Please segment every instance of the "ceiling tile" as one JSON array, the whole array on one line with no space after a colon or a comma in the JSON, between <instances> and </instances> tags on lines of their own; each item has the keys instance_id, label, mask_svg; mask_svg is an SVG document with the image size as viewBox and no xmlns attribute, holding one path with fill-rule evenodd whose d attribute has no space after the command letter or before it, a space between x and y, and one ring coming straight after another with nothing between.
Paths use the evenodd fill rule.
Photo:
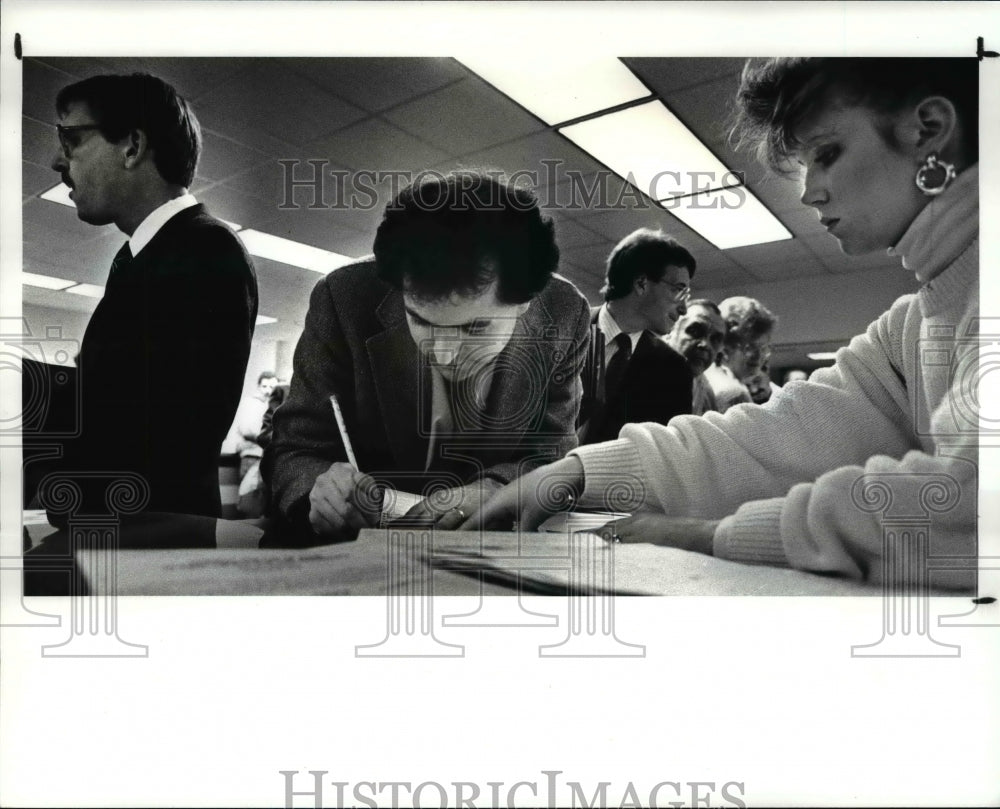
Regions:
<instances>
[{"instance_id":1,"label":"ceiling tile","mask_svg":"<svg viewBox=\"0 0 1000 809\"><path fill-rule=\"evenodd\" d=\"M78 218L75 208L70 207L35 198L31 198L23 203L23 240L37 243L46 248L72 248L81 243L95 239L108 232L117 232L113 225L97 227L84 223Z\"/></svg>"},{"instance_id":2,"label":"ceiling tile","mask_svg":"<svg viewBox=\"0 0 1000 809\"><path fill-rule=\"evenodd\" d=\"M801 242L792 239L781 241L742 246L728 249L725 252L728 257L745 268L752 270L754 266L766 263L776 263L813 260L813 256Z\"/></svg>"},{"instance_id":3,"label":"ceiling tile","mask_svg":"<svg viewBox=\"0 0 1000 809\"><path fill-rule=\"evenodd\" d=\"M22 161L22 197L37 196L59 182L59 177L50 169L31 163Z\"/></svg>"},{"instance_id":4,"label":"ceiling tile","mask_svg":"<svg viewBox=\"0 0 1000 809\"><path fill-rule=\"evenodd\" d=\"M607 258L614 246L614 242L605 242L600 244L583 247L571 248L560 252L562 256L568 264L589 275L604 277Z\"/></svg>"},{"instance_id":5,"label":"ceiling tile","mask_svg":"<svg viewBox=\"0 0 1000 809\"><path fill-rule=\"evenodd\" d=\"M323 59L303 58L281 59L283 63L302 75L309 77L322 88L364 109L375 112L395 106L464 78L469 74L460 64L449 58L385 57Z\"/></svg>"},{"instance_id":6,"label":"ceiling tile","mask_svg":"<svg viewBox=\"0 0 1000 809\"><path fill-rule=\"evenodd\" d=\"M693 293L693 297L697 298L702 297L700 290L714 290L723 289L734 290L746 290L757 282L736 264L719 264L712 266L704 266L699 262L696 275Z\"/></svg>"},{"instance_id":7,"label":"ceiling tile","mask_svg":"<svg viewBox=\"0 0 1000 809\"><path fill-rule=\"evenodd\" d=\"M745 61L743 58L712 58L626 57L621 60L658 95L665 96L680 90L694 86L700 86L713 79L721 77L728 77L737 83Z\"/></svg>"},{"instance_id":8,"label":"ceiling tile","mask_svg":"<svg viewBox=\"0 0 1000 809\"><path fill-rule=\"evenodd\" d=\"M903 267L900 258L880 252L873 254L858 256L843 255L840 261L822 260L832 273L839 274L849 274L863 271L884 270L890 273L897 273L903 276L913 277L913 273Z\"/></svg>"},{"instance_id":9,"label":"ceiling tile","mask_svg":"<svg viewBox=\"0 0 1000 809\"><path fill-rule=\"evenodd\" d=\"M803 278L821 275L829 275L829 272L819 260L811 257L799 260L785 261L759 261L745 266L749 274L762 281L783 280L795 278Z\"/></svg>"},{"instance_id":10,"label":"ceiling tile","mask_svg":"<svg viewBox=\"0 0 1000 809\"><path fill-rule=\"evenodd\" d=\"M286 325L294 325L301 329L308 309L310 295L316 284L323 276L317 273L257 257L252 257L258 280L259 312L278 319Z\"/></svg>"},{"instance_id":11,"label":"ceiling tile","mask_svg":"<svg viewBox=\"0 0 1000 809\"><path fill-rule=\"evenodd\" d=\"M317 159L326 158L348 168L372 171L404 171L414 175L437 163L446 157L445 153L381 119L369 119L344 129L331 136L317 140L304 148Z\"/></svg>"},{"instance_id":12,"label":"ceiling tile","mask_svg":"<svg viewBox=\"0 0 1000 809\"><path fill-rule=\"evenodd\" d=\"M672 236L693 253L703 250L718 250L681 222L659 207L649 203L644 209L613 209L595 213L589 216L581 217L580 222L588 228L605 236L615 243L639 228L659 229Z\"/></svg>"},{"instance_id":13,"label":"ceiling tile","mask_svg":"<svg viewBox=\"0 0 1000 809\"><path fill-rule=\"evenodd\" d=\"M765 174L757 173L755 178L753 175L747 177L747 186L763 204L783 221L786 214L798 214L804 212L809 213L816 219L815 210L803 204L800 198L802 192L798 180L770 173Z\"/></svg>"},{"instance_id":14,"label":"ceiling tile","mask_svg":"<svg viewBox=\"0 0 1000 809\"><path fill-rule=\"evenodd\" d=\"M77 78L34 58L28 57L22 60L22 84L23 90L22 113L41 122L55 123L58 117L55 109L56 96L62 88L75 82Z\"/></svg>"},{"instance_id":15,"label":"ceiling tile","mask_svg":"<svg viewBox=\"0 0 1000 809\"><path fill-rule=\"evenodd\" d=\"M55 126L37 121L22 115L22 159L43 167L48 167L56 156L58 147L58 141ZM55 172L50 169L50 173L53 179L53 184L59 180Z\"/></svg>"},{"instance_id":16,"label":"ceiling tile","mask_svg":"<svg viewBox=\"0 0 1000 809\"><path fill-rule=\"evenodd\" d=\"M194 101L209 89L220 84L235 74L252 66L255 60L247 58L209 57L164 58L152 57L109 57L93 58L71 57L44 57L41 61L52 67L72 76L72 81L100 74L129 74L135 72L145 72L159 77L170 84L188 101Z\"/></svg>"},{"instance_id":17,"label":"ceiling tile","mask_svg":"<svg viewBox=\"0 0 1000 809\"><path fill-rule=\"evenodd\" d=\"M750 188L772 176L769 171L758 162L752 152L745 150L735 151L730 135L730 124L738 81L738 75L714 80L697 87L671 93L664 99L667 106L720 160L727 168L743 177ZM702 185L707 181L699 178L698 183Z\"/></svg>"},{"instance_id":18,"label":"ceiling tile","mask_svg":"<svg viewBox=\"0 0 1000 809\"><path fill-rule=\"evenodd\" d=\"M391 110L383 114L391 122L437 147L453 157L474 153L489 146L542 130L545 126L513 102L480 79L471 77Z\"/></svg>"},{"instance_id":19,"label":"ceiling tile","mask_svg":"<svg viewBox=\"0 0 1000 809\"><path fill-rule=\"evenodd\" d=\"M239 134L244 127L255 129L286 143L302 145L356 122L367 115L363 110L333 96L273 60L257 60L253 69L244 72L205 94L195 107L197 115L206 119L207 128L236 133L233 139L251 146L258 146L252 139L245 139Z\"/></svg>"},{"instance_id":20,"label":"ceiling tile","mask_svg":"<svg viewBox=\"0 0 1000 809\"><path fill-rule=\"evenodd\" d=\"M482 167L502 170L509 176L514 175L538 189L552 188L566 181L571 173L590 175L600 170L602 165L559 134L544 130L521 139L462 156L461 161L451 161L434 167L439 170L447 170L458 167Z\"/></svg>"},{"instance_id":21,"label":"ceiling tile","mask_svg":"<svg viewBox=\"0 0 1000 809\"><path fill-rule=\"evenodd\" d=\"M346 255L355 255L344 249L345 244L356 244L357 237L365 232L364 229L354 228L347 224L350 212L336 209L330 210L312 210L304 207L297 210L276 211L272 217L255 226L259 229L271 234ZM372 216L380 216L380 210Z\"/></svg>"},{"instance_id":22,"label":"ceiling tile","mask_svg":"<svg viewBox=\"0 0 1000 809\"><path fill-rule=\"evenodd\" d=\"M798 210L782 213L779 217L783 224L798 238L811 238L824 239L837 245L836 239L828 233L819 221L819 215L815 209L801 206Z\"/></svg>"},{"instance_id":23,"label":"ceiling tile","mask_svg":"<svg viewBox=\"0 0 1000 809\"><path fill-rule=\"evenodd\" d=\"M556 211L548 211L548 215L554 220L557 243L561 251L567 249L589 246L597 244L605 244L607 241L606 237L589 229L570 218L560 214Z\"/></svg>"},{"instance_id":24,"label":"ceiling tile","mask_svg":"<svg viewBox=\"0 0 1000 809\"><path fill-rule=\"evenodd\" d=\"M50 244L44 249L34 249L29 251L26 243L24 266L27 271L68 279L81 283L105 284L110 266L114 257L126 239L125 235L110 226L100 229L98 238L73 244Z\"/></svg>"},{"instance_id":25,"label":"ceiling tile","mask_svg":"<svg viewBox=\"0 0 1000 809\"><path fill-rule=\"evenodd\" d=\"M89 316L97 306L99 299L85 296L27 286L22 286L22 302L26 306L44 307L48 309L77 312ZM44 328L50 324L43 321L44 325L39 327L37 321L32 331L36 334L44 334ZM74 357L78 349L78 345L68 349ZM54 322L51 326L62 326L62 323Z\"/></svg>"},{"instance_id":26,"label":"ceiling tile","mask_svg":"<svg viewBox=\"0 0 1000 809\"><path fill-rule=\"evenodd\" d=\"M260 198L242 193L226 186L217 185L199 195L199 201L204 203L212 215L238 224L245 228L256 227L274 216L276 204L265 201Z\"/></svg>"},{"instance_id":27,"label":"ceiling tile","mask_svg":"<svg viewBox=\"0 0 1000 809\"><path fill-rule=\"evenodd\" d=\"M338 251L342 254L358 258L365 257L372 254L376 224L369 231L339 230L337 234Z\"/></svg>"},{"instance_id":28,"label":"ceiling tile","mask_svg":"<svg viewBox=\"0 0 1000 809\"><path fill-rule=\"evenodd\" d=\"M213 181L222 181L245 170L247 166L260 162L265 157L264 153L236 142L220 137L210 132L203 132L203 147L198 166L198 175L205 179Z\"/></svg>"},{"instance_id":29,"label":"ceiling tile","mask_svg":"<svg viewBox=\"0 0 1000 809\"><path fill-rule=\"evenodd\" d=\"M316 159L314 153L301 147L273 154L245 167L239 174L231 175L223 184L243 193L258 197L274 205L291 204L304 206L315 205L336 205L343 194L343 182L331 175L331 171L344 171L344 167L330 161L309 163L309 159Z\"/></svg>"},{"instance_id":30,"label":"ceiling tile","mask_svg":"<svg viewBox=\"0 0 1000 809\"><path fill-rule=\"evenodd\" d=\"M393 190L393 180L385 180L380 183L371 183L354 176L349 176L346 188L339 178L331 179L324 194L324 202L328 207L321 209L310 209L304 203L305 199L297 195L295 203L301 206L297 209L278 209L277 205L272 206L271 214L261 224L262 229L281 235L300 232L314 239L325 233L335 233L340 229L368 234L372 238ZM353 243L354 234L350 233L346 236ZM319 245L334 250L333 246ZM339 183L339 189L332 188Z\"/></svg>"}]
</instances>

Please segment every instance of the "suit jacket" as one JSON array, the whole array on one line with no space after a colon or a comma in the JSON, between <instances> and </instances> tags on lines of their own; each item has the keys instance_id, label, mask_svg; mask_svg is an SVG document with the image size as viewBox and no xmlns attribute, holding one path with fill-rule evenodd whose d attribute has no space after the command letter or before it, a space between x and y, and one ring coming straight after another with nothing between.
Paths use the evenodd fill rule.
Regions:
<instances>
[{"instance_id":1,"label":"suit jacket","mask_svg":"<svg viewBox=\"0 0 1000 809\"><path fill-rule=\"evenodd\" d=\"M440 439L439 449L427 467L432 371L422 360L407 325L402 294L378 279L372 258L333 271L314 287L304 329L295 351L291 387L286 401L273 414L273 439L265 452L262 471L272 490L274 508L298 534L310 534L308 496L318 476L334 462L347 460L329 398L336 393L360 470L403 491L422 492L431 481L454 487L486 476L505 483L539 464L561 457L577 444L574 428L580 404L580 373L589 341L588 303L572 284L556 275L519 320L511 340L495 361L491 387L482 414L454 408L455 429Z\"/></svg>"},{"instance_id":2,"label":"suit jacket","mask_svg":"<svg viewBox=\"0 0 1000 809\"><path fill-rule=\"evenodd\" d=\"M218 516L221 510L218 476L219 451L240 399L257 312L258 296L256 275L243 245L233 232L198 204L173 215L131 262L108 278L105 294L90 319L77 360L82 418L79 438L66 443L66 459L53 464L59 471L134 472L144 477L150 486L149 510ZM95 491L87 509L104 513L103 492Z\"/></svg>"},{"instance_id":3,"label":"suit jacket","mask_svg":"<svg viewBox=\"0 0 1000 809\"><path fill-rule=\"evenodd\" d=\"M693 375L684 357L651 332L646 330L641 336L627 366L620 389L604 395L602 382L598 384L584 379L585 394L581 414L579 434L581 444L590 444L616 439L625 423L654 422L666 425L673 416L692 413L692 395ZM600 307L594 307L591 312L592 329L599 333L598 318ZM594 357L592 374L603 370L603 353ZM594 342L603 344L602 334ZM603 380L603 374L598 372L598 378Z\"/></svg>"}]
</instances>

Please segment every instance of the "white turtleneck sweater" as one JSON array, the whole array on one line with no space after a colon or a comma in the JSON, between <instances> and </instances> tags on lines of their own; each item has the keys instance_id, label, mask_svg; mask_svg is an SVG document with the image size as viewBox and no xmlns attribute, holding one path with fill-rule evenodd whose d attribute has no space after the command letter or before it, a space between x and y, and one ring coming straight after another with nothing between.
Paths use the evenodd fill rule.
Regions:
<instances>
[{"instance_id":1,"label":"white turtleneck sweater","mask_svg":"<svg viewBox=\"0 0 1000 809\"><path fill-rule=\"evenodd\" d=\"M677 417L666 427L653 424L626 424L617 440L574 450L584 467L585 485L580 505L604 508L607 488L631 477L643 482L647 495L643 508L674 515L722 519L714 535L713 554L726 559L791 567L873 581L884 580L884 533L929 533L931 557L965 557L962 571L930 574L932 586L968 589L975 585L977 490L977 418L969 394L975 395L978 303L978 166L962 172L950 188L923 209L893 251L924 284L917 294L904 296L838 354L833 367L815 372L808 382L790 383L764 406L739 405L725 413ZM924 574L918 565L908 565L901 575L910 581Z\"/></svg>"}]
</instances>

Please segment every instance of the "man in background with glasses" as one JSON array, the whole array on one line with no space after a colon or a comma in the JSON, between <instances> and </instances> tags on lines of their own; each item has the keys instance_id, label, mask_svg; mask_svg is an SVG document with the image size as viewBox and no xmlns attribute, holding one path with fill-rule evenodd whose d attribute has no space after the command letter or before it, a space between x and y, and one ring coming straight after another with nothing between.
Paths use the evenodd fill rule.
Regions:
<instances>
[{"instance_id":1,"label":"man in background with glasses","mask_svg":"<svg viewBox=\"0 0 1000 809\"><path fill-rule=\"evenodd\" d=\"M240 400L257 310L258 294L255 271L241 242L227 225L209 215L188 191L194 178L202 143L199 124L187 103L172 87L153 75L140 74L95 76L63 88L56 98L58 149L51 166L68 186L80 220L96 226L113 224L127 237L108 271L104 294L89 322L77 360L81 414L79 437L65 443L63 456L52 465L58 472L131 472L141 475L150 486L150 510L218 516L221 508L218 475L219 450ZM81 505L81 512L103 511L103 498L96 492Z\"/></svg>"},{"instance_id":2,"label":"man in background with glasses","mask_svg":"<svg viewBox=\"0 0 1000 809\"><path fill-rule=\"evenodd\" d=\"M628 235L615 247L608 258L603 305L592 310L591 352L583 375L584 393L578 434L582 445L616 439L623 424L635 422L655 422L666 425L675 415L692 413L692 373L685 359L661 339L685 312L696 264L690 252L671 237L660 231L642 228Z\"/></svg>"},{"instance_id":3,"label":"man in background with glasses","mask_svg":"<svg viewBox=\"0 0 1000 809\"><path fill-rule=\"evenodd\" d=\"M719 412L724 412L736 404L753 402L750 392L741 380L747 379L760 371L771 355L770 343L777 319L763 304L752 298L740 296L726 299L718 305L726 326L726 334L721 358L705 372L705 377L712 386Z\"/></svg>"}]
</instances>

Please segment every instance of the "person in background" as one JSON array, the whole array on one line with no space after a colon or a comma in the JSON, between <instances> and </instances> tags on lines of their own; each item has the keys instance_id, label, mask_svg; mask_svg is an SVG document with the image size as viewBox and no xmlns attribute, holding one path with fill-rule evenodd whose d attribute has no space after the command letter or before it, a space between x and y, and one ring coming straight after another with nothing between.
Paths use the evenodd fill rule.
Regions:
<instances>
[{"instance_id":1,"label":"person in background","mask_svg":"<svg viewBox=\"0 0 1000 809\"><path fill-rule=\"evenodd\" d=\"M488 174L466 170L443 177L428 172L424 180L402 190L386 207L374 240L374 256L330 272L313 290L303 333L295 349L289 398L274 412L273 438L264 455L263 470L273 493L273 510L280 523L270 541L302 544L348 540L378 521L385 495L379 486L425 496L406 516L430 520L437 529L454 528L500 487L523 472L576 446L575 424L580 404L580 377L589 338L589 306L577 289L555 273L559 256L552 221L542 216L535 194ZM336 395L356 461L352 463L330 402Z\"/></svg>"},{"instance_id":2,"label":"person in background","mask_svg":"<svg viewBox=\"0 0 1000 809\"><path fill-rule=\"evenodd\" d=\"M719 409L711 386L704 378L705 371L713 364L716 357L722 350L726 329L718 305L704 298L687 302L687 311L675 324L666 340L673 349L684 357L693 376L692 414L699 415Z\"/></svg>"},{"instance_id":3,"label":"person in background","mask_svg":"<svg viewBox=\"0 0 1000 809\"><path fill-rule=\"evenodd\" d=\"M734 405L753 401L749 391L743 380L757 373L771 355L770 343L777 320L765 306L755 299L743 296L726 298L718 306L727 327L721 360L707 369L706 379L712 387L719 412L724 412Z\"/></svg>"},{"instance_id":4,"label":"person in background","mask_svg":"<svg viewBox=\"0 0 1000 809\"><path fill-rule=\"evenodd\" d=\"M273 371L263 371L258 377L256 390L250 395L243 397L239 405L234 423L238 438L236 449L240 456L240 479L243 480L252 467L258 465L264 451L259 441L264 416L267 410L270 397L277 384L278 380Z\"/></svg>"},{"instance_id":5,"label":"person in background","mask_svg":"<svg viewBox=\"0 0 1000 809\"><path fill-rule=\"evenodd\" d=\"M750 395L751 399L754 404L764 404L771 398L774 388L765 365L758 370L742 380Z\"/></svg>"},{"instance_id":6,"label":"person in background","mask_svg":"<svg viewBox=\"0 0 1000 809\"><path fill-rule=\"evenodd\" d=\"M965 563L934 580L935 585L970 590L976 582L977 453L979 416L968 387L977 367L978 345L953 336L979 333L978 64L974 58L783 58L746 63L738 95L740 143L753 144L770 167L797 177L802 200L848 255L893 251L921 285L918 293L905 295L837 355L835 364L783 389L764 407L737 407L720 416L674 419L669 426L626 425L617 441L581 448L503 490L465 526L518 524L532 530L555 507L539 497L557 481L576 495L578 507L604 507L611 487L631 478L641 481L648 495L621 540L653 542L743 562L789 567L869 581L926 582L928 574L916 549L888 543L880 503L923 504L934 552Z\"/></svg>"},{"instance_id":7,"label":"person in background","mask_svg":"<svg viewBox=\"0 0 1000 809\"><path fill-rule=\"evenodd\" d=\"M623 424L650 420L665 425L673 416L692 412L692 374L682 356L661 339L686 310L685 302L690 296L690 282L696 266L693 256L673 238L659 231L640 229L628 235L617 244L608 258L604 289L605 303L592 309L592 356L584 376L584 396L578 433L581 445L616 438Z\"/></svg>"},{"instance_id":8,"label":"person in background","mask_svg":"<svg viewBox=\"0 0 1000 809\"><path fill-rule=\"evenodd\" d=\"M289 383L285 382L278 382L274 387L268 399L267 407L262 418L262 424L260 432L258 436L258 444L265 450L270 445L273 435L273 418L275 410L286 400L290 387Z\"/></svg>"},{"instance_id":9,"label":"person in background","mask_svg":"<svg viewBox=\"0 0 1000 809\"><path fill-rule=\"evenodd\" d=\"M143 477L150 487L149 510L211 516L220 515L219 448L233 420L243 385L258 306L256 272L241 242L228 226L214 217L189 193L202 146L199 124L190 106L171 86L155 76L139 74L95 76L63 88L56 97L58 147L52 165L68 188L80 220L94 226L113 224L128 237L110 268L103 295L88 323L77 361L80 389L81 436L67 442L54 471L77 477L83 492L80 513L105 513L106 503L100 477L128 471Z\"/></svg>"}]
</instances>

